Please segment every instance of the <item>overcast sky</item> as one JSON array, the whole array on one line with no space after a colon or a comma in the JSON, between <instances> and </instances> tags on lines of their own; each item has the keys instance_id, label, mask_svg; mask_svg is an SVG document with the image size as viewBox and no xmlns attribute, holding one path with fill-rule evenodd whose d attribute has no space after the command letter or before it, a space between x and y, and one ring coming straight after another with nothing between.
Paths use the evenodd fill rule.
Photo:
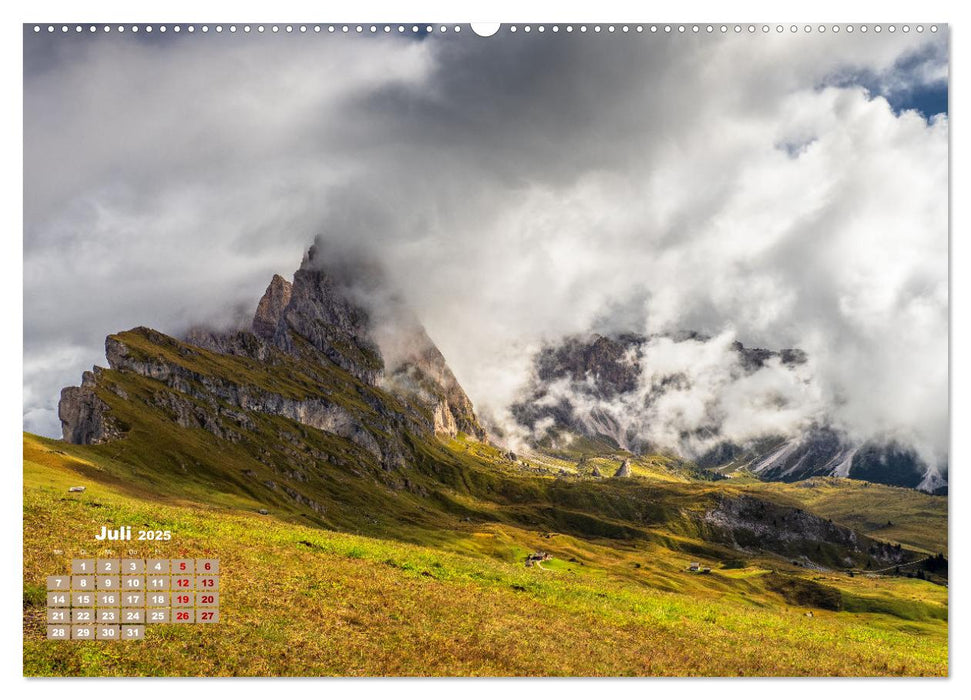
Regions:
<instances>
[{"instance_id":1,"label":"overcast sky","mask_svg":"<svg viewBox=\"0 0 971 700\"><path fill-rule=\"evenodd\" d=\"M28 430L59 436L56 403L61 386L79 383L81 371L104 361L103 336L141 324L176 335L193 322L223 323L252 310L274 272L289 277L316 234L335 245L364 246L383 262L481 412L500 416L525 379L530 352L544 339L591 330L697 330L771 348L801 346L813 359L813 397L841 427L859 436L893 435L940 459L947 446L948 194L947 39L945 32L735 35L508 33L482 39L466 32L423 37L293 34L25 34L24 426Z\"/></svg>"}]
</instances>

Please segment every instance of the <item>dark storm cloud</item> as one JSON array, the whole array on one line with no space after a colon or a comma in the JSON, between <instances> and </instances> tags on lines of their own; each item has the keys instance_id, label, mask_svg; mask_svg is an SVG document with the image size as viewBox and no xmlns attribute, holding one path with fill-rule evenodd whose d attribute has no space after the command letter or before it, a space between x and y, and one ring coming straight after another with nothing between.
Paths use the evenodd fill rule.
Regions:
<instances>
[{"instance_id":1,"label":"dark storm cloud","mask_svg":"<svg viewBox=\"0 0 971 700\"><path fill-rule=\"evenodd\" d=\"M597 328L644 330L689 328L775 347L800 345L817 359L802 420L825 408L855 431L907 433L931 452L941 453L946 425L947 122L896 110L881 96L923 89L946 78L946 39L939 36L695 36L502 34L485 40L467 33L414 40L394 36L214 35L150 41L129 36L25 37L25 414L27 427L50 431L57 390L99 359L104 334L141 323L176 333L192 322L224 322L254 304L273 272L289 274L316 233L338 248L366 246L414 307L480 409L500 420L527 371L530 350L545 337ZM879 76L884 94L833 76ZM885 407L903 394L912 409ZM898 324L921 329L901 339Z\"/></svg>"}]
</instances>

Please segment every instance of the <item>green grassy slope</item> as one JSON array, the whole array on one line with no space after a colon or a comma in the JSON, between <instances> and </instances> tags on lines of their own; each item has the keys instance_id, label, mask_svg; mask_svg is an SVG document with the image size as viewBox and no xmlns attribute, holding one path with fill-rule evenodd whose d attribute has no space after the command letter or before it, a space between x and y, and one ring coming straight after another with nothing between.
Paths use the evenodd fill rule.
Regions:
<instances>
[{"instance_id":1,"label":"green grassy slope","mask_svg":"<svg viewBox=\"0 0 971 700\"><path fill-rule=\"evenodd\" d=\"M882 540L901 544L929 553L948 553L947 497L928 494L910 489L848 479L814 477L806 481L793 483L747 481L744 489L760 496L793 503L852 528Z\"/></svg>"},{"instance_id":2,"label":"green grassy slope","mask_svg":"<svg viewBox=\"0 0 971 700\"><path fill-rule=\"evenodd\" d=\"M844 575L845 566L864 567L890 542L908 559L946 549L946 501L905 490L821 480L814 488L760 482L741 476L719 480L689 463L664 455L637 456L590 441L516 455L461 436L445 441L430 435L428 407L362 382L296 337L292 354L261 346L249 356L211 352L145 328L111 337L115 369L96 372L95 391L124 436L100 445L79 446L24 434L25 514L25 672L29 675L407 675L842 674L941 675L947 672L947 588L917 579ZM122 524L173 530L174 540L137 553L146 556L219 556L224 570L223 622L214 628L151 627L145 644L101 644L43 640L44 578L63 571L82 548L96 555L94 535L102 527ZM295 402L304 410L333 411L355 428L338 435L277 415ZM848 545L843 531L825 519L872 534ZM524 557L541 550L553 557L538 567L525 567ZM608 478L628 459L632 478ZM712 570L704 575L687 571L692 561ZM732 545L735 534L745 540L746 552ZM84 485L85 493L68 494L71 485Z\"/></svg>"},{"instance_id":3,"label":"green grassy slope","mask_svg":"<svg viewBox=\"0 0 971 700\"><path fill-rule=\"evenodd\" d=\"M226 451L221 470L184 471L177 463L153 470L153 456L126 439L96 447L72 446L26 435L24 445L25 506L24 659L26 675L943 675L947 673L947 589L920 580L815 573L773 557L746 557L701 540L680 513L705 501L724 485L647 478L611 483L523 475L490 447L475 443L421 444L411 474L412 488L397 488L350 474L345 467L321 468L321 514L280 499L265 517L254 511L266 504L266 493L233 481L234 468L252 461L245 452ZM97 556L92 537L102 525L122 523L172 529L175 538L139 555L220 557L223 575L222 622L213 628L166 626L151 628L142 643L61 642L43 640L44 577L63 571L82 548ZM554 556L540 567L525 568L521 557L541 548ZM836 589L843 611L827 610L820 592ZM693 559L714 567L710 575L696 575L684 570ZM67 494L71 485L87 486L83 494ZM197 448L187 442L183 459ZM200 449L213 444L201 435Z\"/></svg>"}]
</instances>

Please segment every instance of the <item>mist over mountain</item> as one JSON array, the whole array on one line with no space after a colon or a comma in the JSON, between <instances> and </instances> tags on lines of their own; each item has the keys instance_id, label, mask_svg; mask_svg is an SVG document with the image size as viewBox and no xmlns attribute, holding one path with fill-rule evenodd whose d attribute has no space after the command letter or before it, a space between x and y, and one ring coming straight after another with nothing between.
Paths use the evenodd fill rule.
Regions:
<instances>
[{"instance_id":1,"label":"mist over mountain","mask_svg":"<svg viewBox=\"0 0 971 700\"><path fill-rule=\"evenodd\" d=\"M59 390L102 357L104 335L141 324L183 338L191 327L235 328L274 275L291 268L317 233L334 259L352 250L379 263L402 305L413 310L484 421L515 435L513 413L543 345L594 330L606 336L629 333L647 338L648 361L631 391L619 391L609 401L634 404L607 415L651 440L702 457L723 433L740 446L767 434L797 439L814 425L838 431L848 445L895 444L932 466L948 460L948 116L923 110L912 95L947 91L947 30L936 33L799 36L679 36L676 44L659 37L501 34L488 40L450 33L416 40L390 36L288 36L286 42L228 36L78 36L36 37L24 57L24 426L32 431L59 436ZM735 340L748 347L802 349L808 361L790 367L778 356L751 374L739 369ZM423 345L405 327L367 342L385 345L384 360ZM375 316L399 303L363 285L359 306ZM264 309L269 316L291 302L279 282ZM650 387L684 373L691 386L659 393ZM594 414L604 400L561 386ZM710 340L676 340L680 328L704 333ZM299 90L280 77L300 75Z\"/></svg>"},{"instance_id":2,"label":"mist over mountain","mask_svg":"<svg viewBox=\"0 0 971 700\"><path fill-rule=\"evenodd\" d=\"M312 452L308 469L315 469L313 460L349 458L357 467L374 466L377 473L396 472L416 459L412 440L432 436L485 438L471 403L431 339L407 309L396 301L400 315L391 319L387 302L378 314L373 299L388 295L378 268L361 259L326 256L319 241L309 248L291 282L274 274L248 325L220 330L197 325L179 340L145 327L109 336L104 343L108 369L96 366L83 374L81 385L63 388L58 408L64 441L91 446L125 438L151 415L161 412L175 428L210 432L214 439L258 448L261 464L280 469L266 457L270 445L296 440L282 425L271 421L275 416L316 429L347 443L328 452ZM281 471L299 483L311 478L290 462ZM290 499L312 505L310 497L288 486ZM381 351L392 336L395 342L388 356Z\"/></svg>"},{"instance_id":3,"label":"mist over mountain","mask_svg":"<svg viewBox=\"0 0 971 700\"><path fill-rule=\"evenodd\" d=\"M832 413L815 379L812 359L800 349L773 350L746 347L729 332L713 338L692 331L648 336L635 334L571 336L547 345L535 355L532 375L510 412L513 420L496 428L507 442L533 445L566 446L579 437L605 441L607 449L626 449L640 455L659 451L689 459L706 468L744 467L766 479L794 481L815 476L850 477L946 493L948 462L926 462L914 448L893 435L856 435Z\"/></svg>"}]
</instances>

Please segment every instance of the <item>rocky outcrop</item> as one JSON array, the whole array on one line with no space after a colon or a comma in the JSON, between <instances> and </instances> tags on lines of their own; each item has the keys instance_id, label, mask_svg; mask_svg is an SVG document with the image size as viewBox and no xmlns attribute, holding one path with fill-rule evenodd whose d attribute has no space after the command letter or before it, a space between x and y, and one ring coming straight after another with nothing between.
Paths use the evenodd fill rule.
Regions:
<instances>
[{"instance_id":1,"label":"rocky outcrop","mask_svg":"<svg viewBox=\"0 0 971 700\"><path fill-rule=\"evenodd\" d=\"M295 273L289 300L282 312L271 342L286 352L299 352L300 342L306 341L338 366L370 385L375 385L384 367L380 352L370 333L369 314L362 306L352 301L347 288L337 282L328 272L315 244L308 251L299 270Z\"/></svg>"},{"instance_id":2,"label":"rocky outcrop","mask_svg":"<svg viewBox=\"0 0 971 700\"><path fill-rule=\"evenodd\" d=\"M398 360L386 383L392 392L409 398L419 403L432 417L432 428L435 433L454 437L461 432L480 440L486 439L485 432L479 423L474 411L472 403L448 366L442 354L428 336L424 328L415 321L397 329Z\"/></svg>"},{"instance_id":3,"label":"rocky outcrop","mask_svg":"<svg viewBox=\"0 0 971 700\"><path fill-rule=\"evenodd\" d=\"M749 372L753 372L765 366L768 361L777 357L783 365L792 367L798 365L805 364L808 358L803 350L789 348L777 351L761 348L747 348L740 342L736 341L731 345L738 355L743 368Z\"/></svg>"},{"instance_id":4,"label":"rocky outcrop","mask_svg":"<svg viewBox=\"0 0 971 700\"><path fill-rule=\"evenodd\" d=\"M347 269L341 278L329 271L313 245L291 283L275 275L259 303L250 330L216 331L204 328L192 328L182 342L146 327L107 337L105 351L112 376L135 376L156 382L139 398L181 427L203 429L223 440L243 442L258 416L279 416L342 438L371 454L387 470L407 462L407 435L455 434L462 432L481 440L485 437L468 398L432 341L417 322L408 321L407 352L398 356L391 376L384 375L384 360L374 337L374 319L347 284ZM97 445L123 434L98 390L122 396L121 382L86 373L82 386L65 388L59 408L65 441Z\"/></svg>"},{"instance_id":5,"label":"rocky outcrop","mask_svg":"<svg viewBox=\"0 0 971 700\"><path fill-rule=\"evenodd\" d=\"M447 401L443 400L436 404L433 410L433 429L436 434L442 434L455 437L458 433L458 428L453 415Z\"/></svg>"},{"instance_id":6,"label":"rocky outcrop","mask_svg":"<svg viewBox=\"0 0 971 700\"><path fill-rule=\"evenodd\" d=\"M894 565L905 561L914 554L897 546L870 539L850 529L800 509L788 507L744 495L734 496L720 496L716 506L706 511L701 518L707 530L706 539L726 544L738 549L753 551L769 551L792 557L798 561L803 557L815 564L837 567L867 566L868 561L871 568Z\"/></svg>"},{"instance_id":7,"label":"rocky outcrop","mask_svg":"<svg viewBox=\"0 0 971 700\"><path fill-rule=\"evenodd\" d=\"M255 335L266 340L272 340L283 317L285 311L291 300L292 284L278 275L274 275L271 282L259 302L252 323L252 329Z\"/></svg>"},{"instance_id":8,"label":"rocky outcrop","mask_svg":"<svg viewBox=\"0 0 971 700\"><path fill-rule=\"evenodd\" d=\"M629 459L624 459L619 467L613 476L616 478L628 478L632 476Z\"/></svg>"},{"instance_id":9,"label":"rocky outcrop","mask_svg":"<svg viewBox=\"0 0 971 700\"><path fill-rule=\"evenodd\" d=\"M250 331L240 330L222 332L203 327L193 327L185 334L184 341L193 346L206 349L219 354L230 355L252 358L265 363L272 362L273 347Z\"/></svg>"},{"instance_id":10,"label":"rocky outcrop","mask_svg":"<svg viewBox=\"0 0 971 700\"><path fill-rule=\"evenodd\" d=\"M94 372L84 372L80 387L67 387L62 390L58 410L64 441L76 444L100 444L122 436L123 430L118 423L109 413L109 407L95 392L96 382Z\"/></svg>"}]
</instances>

